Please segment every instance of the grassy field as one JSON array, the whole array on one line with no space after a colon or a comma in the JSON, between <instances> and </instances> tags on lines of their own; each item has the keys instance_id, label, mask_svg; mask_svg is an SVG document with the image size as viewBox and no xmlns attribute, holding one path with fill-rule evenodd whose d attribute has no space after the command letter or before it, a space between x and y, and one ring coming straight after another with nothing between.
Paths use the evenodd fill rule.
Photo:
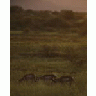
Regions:
<instances>
[{"instance_id":1,"label":"grassy field","mask_svg":"<svg viewBox=\"0 0 96 96\"><path fill-rule=\"evenodd\" d=\"M39 34L37 34L23 35L21 31L19 32L21 33L17 32L18 33L11 32L10 41L10 56L11 54L10 61L10 82L11 96L56 96L87 96L87 60L86 62L87 54L87 40L86 36L82 36L82 37L77 34L73 33L75 34L69 33L71 34L61 34L58 32L47 33L42 32ZM53 74L57 76L58 78L63 75L69 75L74 77L75 83L73 83L71 87L67 83L63 84L62 85L58 83L56 84L51 84L51 82L46 82L46 83L42 81L33 83L31 82L23 82L19 84L18 81L21 78L26 74L30 74L28 73L33 73L37 76L41 76L47 74ZM16 36L11 34L19 34Z\"/></svg>"}]
</instances>

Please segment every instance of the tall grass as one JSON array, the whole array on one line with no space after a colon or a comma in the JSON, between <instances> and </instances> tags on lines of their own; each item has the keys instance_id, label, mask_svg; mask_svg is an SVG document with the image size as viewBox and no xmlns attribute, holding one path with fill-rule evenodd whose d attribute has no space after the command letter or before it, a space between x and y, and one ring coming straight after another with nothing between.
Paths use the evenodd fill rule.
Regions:
<instances>
[{"instance_id":1,"label":"tall grass","mask_svg":"<svg viewBox=\"0 0 96 96\"><path fill-rule=\"evenodd\" d=\"M19 36L11 36L10 53L11 53L10 62L10 80L11 96L86 96L87 87L86 86L87 81L86 80L86 65L87 61L86 60L87 58L86 37L80 37L74 35L74 37L73 39L73 35L67 36L67 33L65 37L65 35L56 35L58 33L58 31L55 35L51 35L51 32L47 37L47 32L45 36L45 34L33 36L34 35L26 36L21 35ZM41 76L47 74L53 74L57 76L57 78L58 78L63 75L72 75L70 76L74 77L75 83L73 83L71 87L66 83L61 85L60 83L54 84L49 83L51 82L45 83L43 81L39 82L32 83L30 82L23 82L20 84L19 85L18 80L24 76L26 74L30 74L28 73L33 73L37 76Z\"/></svg>"},{"instance_id":2,"label":"tall grass","mask_svg":"<svg viewBox=\"0 0 96 96\"><path fill-rule=\"evenodd\" d=\"M64 85L59 84L51 85L47 85L46 83L42 82L40 82L37 84L34 83L34 84L23 82L25 83L19 84L15 85L17 84L11 84L11 90L12 88L11 95L12 96L18 96L16 95L21 96L81 96L82 93L82 95L82 96L86 96L87 95L83 92L85 91L87 90L84 89L85 87L86 86L82 86L84 87L83 89L77 88L79 87L73 84L71 87L67 84L62 84ZM80 90L84 91L82 92L80 92L82 91Z\"/></svg>"}]
</instances>

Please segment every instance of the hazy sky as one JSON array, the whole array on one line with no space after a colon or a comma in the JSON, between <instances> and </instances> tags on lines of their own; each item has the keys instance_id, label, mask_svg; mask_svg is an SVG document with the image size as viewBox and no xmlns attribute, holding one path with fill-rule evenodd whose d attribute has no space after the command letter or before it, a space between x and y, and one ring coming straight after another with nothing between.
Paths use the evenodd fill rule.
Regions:
<instances>
[{"instance_id":1,"label":"hazy sky","mask_svg":"<svg viewBox=\"0 0 96 96\"><path fill-rule=\"evenodd\" d=\"M25 9L41 10L59 10L66 9L70 9L74 11L85 12L87 11L87 0L10 0L11 5L19 5L23 7Z\"/></svg>"}]
</instances>

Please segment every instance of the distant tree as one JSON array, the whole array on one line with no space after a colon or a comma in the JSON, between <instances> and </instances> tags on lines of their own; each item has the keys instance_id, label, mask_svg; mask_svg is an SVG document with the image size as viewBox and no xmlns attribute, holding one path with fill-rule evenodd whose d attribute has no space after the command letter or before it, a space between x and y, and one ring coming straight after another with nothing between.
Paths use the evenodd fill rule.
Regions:
<instances>
[{"instance_id":1,"label":"distant tree","mask_svg":"<svg viewBox=\"0 0 96 96\"><path fill-rule=\"evenodd\" d=\"M55 18L51 18L50 20L46 21L45 26L49 27L60 28L65 28L70 26L66 21L61 19L57 17Z\"/></svg>"},{"instance_id":2,"label":"distant tree","mask_svg":"<svg viewBox=\"0 0 96 96\"><path fill-rule=\"evenodd\" d=\"M48 18L50 16L51 12L50 10L41 10L38 12L38 16L45 18Z\"/></svg>"},{"instance_id":3,"label":"distant tree","mask_svg":"<svg viewBox=\"0 0 96 96\"><path fill-rule=\"evenodd\" d=\"M24 13L24 9L22 7L18 6L11 6L10 9L10 27L11 25L10 30L22 30L23 25L21 24L23 24L22 19L24 18L23 13Z\"/></svg>"},{"instance_id":4,"label":"distant tree","mask_svg":"<svg viewBox=\"0 0 96 96\"><path fill-rule=\"evenodd\" d=\"M57 11L52 12L53 15L59 15L59 12Z\"/></svg>"},{"instance_id":5,"label":"distant tree","mask_svg":"<svg viewBox=\"0 0 96 96\"><path fill-rule=\"evenodd\" d=\"M18 6L11 6L10 9L10 13L20 13L24 11L22 7Z\"/></svg>"},{"instance_id":6,"label":"distant tree","mask_svg":"<svg viewBox=\"0 0 96 96\"><path fill-rule=\"evenodd\" d=\"M25 27L29 27L32 26L33 22L32 18L30 17L26 17L22 19L24 20L22 21Z\"/></svg>"},{"instance_id":7,"label":"distant tree","mask_svg":"<svg viewBox=\"0 0 96 96\"><path fill-rule=\"evenodd\" d=\"M29 10L25 10L24 14L25 12L25 15L32 16L34 15L34 10L28 9Z\"/></svg>"},{"instance_id":8,"label":"distant tree","mask_svg":"<svg viewBox=\"0 0 96 96\"><path fill-rule=\"evenodd\" d=\"M61 16L68 20L74 19L74 12L71 10L61 10L60 15L61 13Z\"/></svg>"}]
</instances>

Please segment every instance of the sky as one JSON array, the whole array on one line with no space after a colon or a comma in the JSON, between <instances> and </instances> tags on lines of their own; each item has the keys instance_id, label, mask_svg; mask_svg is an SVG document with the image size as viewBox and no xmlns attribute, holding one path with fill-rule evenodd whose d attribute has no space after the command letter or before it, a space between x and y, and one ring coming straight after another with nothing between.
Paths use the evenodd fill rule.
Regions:
<instances>
[{"instance_id":1,"label":"sky","mask_svg":"<svg viewBox=\"0 0 96 96\"><path fill-rule=\"evenodd\" d=\"M72 10L76 12L76 11L79 12L87 12L87 0L10 0L10 5L18 5L24 8L25 9L41 10L57 10L57 11L65 9Z\"/></svg>"}]
</instances>

